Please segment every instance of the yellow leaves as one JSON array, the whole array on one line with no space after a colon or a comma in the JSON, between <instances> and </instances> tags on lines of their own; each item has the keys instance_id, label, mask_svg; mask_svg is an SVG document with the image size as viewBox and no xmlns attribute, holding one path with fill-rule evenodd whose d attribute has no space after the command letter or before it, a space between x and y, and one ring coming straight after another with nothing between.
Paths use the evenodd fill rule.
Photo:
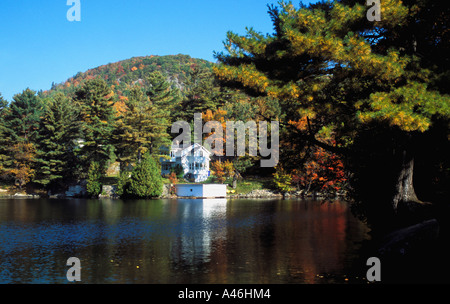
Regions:
<instances>
[{"instance_id":1,"label":"yellow leaves","mask_svg":"<svg viewBox=\"0 0 450 304\"><path fill-rule=\"evenodd\" d=\"M373 120L382 120L387 122L392 126L396 126L405 131L415 131L424 132L431 126L431 117L436 111L440 112L442 108L436 108L432 101L437 98L434 93L426 90L426 86L422 84L413 82L388 92L379 92L371 94L370 98L366 102L367 106L365 111L360 110L357 115L358 120L363 123L367 123ZM363 108L362 104L358 104L359 109ZM443 101L437 103L441 105Z\"/></svg>"},{"instance_id":2,"label":"yellow leaves","mask_svg":"<svg viewBox=\"0 0 450 304\"><path fill-rule=\"evenodd\" d=\"M260 72L252 65L248 64L244 64L238 67L228 67L224 65L220 65L213 67L214 74L222 80L237 81L241 83L245 86L253 89L259 92L265 92L268 87L270 83L269 79L261 72Z\"/></svg>"},{"instance_id":3,"label":"yellow leaves","mask_svg":"<svg viewBox=\"0 0 450 304\"><path fill-rule=\"evenodd\" d=\"M105 97L105 99L111 99L115 94L113 90L111 90L110 93L108 93Z\"/></svg>"}]
</instances>

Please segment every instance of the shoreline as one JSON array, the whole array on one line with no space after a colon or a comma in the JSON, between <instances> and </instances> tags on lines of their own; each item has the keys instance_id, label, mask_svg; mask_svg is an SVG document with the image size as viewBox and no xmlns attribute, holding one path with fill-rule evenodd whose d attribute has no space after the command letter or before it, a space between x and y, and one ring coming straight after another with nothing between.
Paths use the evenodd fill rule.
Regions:
<instances>
[{"instance_id":1,"label":"shoreline","mask_svg":"<svg viewBox=\"0 0 450 304\"><path fill-rule=\"evenodd\" d=\"M336 199L345 197L345 193L338 193L334 195L328 195L321 193L308 193L306 194L302 191L297 191L293 193L286 193L284 194L267 189L257 189L259 190L254 190L248 193L230 193L225 196L217 197L185 197L174 195L163 195L154 199ZM50 195L30 194L26 193L4 194L0 193L0 199L89 199L89 197L83 196L68 196L61 194ZM94 199L121 199L112 195L99 195L99 197Z\"/></svg>"}]
</instances>

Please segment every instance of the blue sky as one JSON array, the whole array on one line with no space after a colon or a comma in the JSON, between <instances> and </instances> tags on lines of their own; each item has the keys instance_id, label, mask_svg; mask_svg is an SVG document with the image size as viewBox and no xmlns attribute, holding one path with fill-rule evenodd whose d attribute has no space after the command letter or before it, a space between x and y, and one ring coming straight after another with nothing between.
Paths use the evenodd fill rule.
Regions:
<instances>
[{"instance_id":1,"label":"blue sky","mask_svg":"<svg viewBox=\"0 0 450 304\"><path fill-rule=\"evenodd\" d=\"M185 54L198 58L214 61L213 51L223 51L222 43L228 30L244 35L246 25L264 34L274 32L267 10L267 4L277 4L277 0L169 0L81 0L81 22L68 22L66 15L71 6L67 5L67 0L0 0L0 92L4 98L10 101L13 95L21 92L28 87L34 90L48 90L52 82L59 83L64 81L79 72L105 64L137 56L156 55Z\"/></svg>"}]
</instances>

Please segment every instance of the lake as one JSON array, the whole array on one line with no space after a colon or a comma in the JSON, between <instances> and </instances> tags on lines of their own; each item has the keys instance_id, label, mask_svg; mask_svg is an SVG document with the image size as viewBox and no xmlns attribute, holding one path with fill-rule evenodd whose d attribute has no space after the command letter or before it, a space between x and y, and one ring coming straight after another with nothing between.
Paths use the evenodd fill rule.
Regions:
<instances>
[{"instance_id":1,"label":"lake","mask_svg":"<svg viewBox=\"0 0 450 304\"><path fill-rule=\"evenodd\" d=\"M81 283L199 283L248 283L252 284L269 283L273 284L298 283L341 283L364 281L355 270L368 268L359 257L361 247L365 241L370 239L367 227L353 216L347 203L342 201L240 199L236 200L216 199L114 200L0 199L0 283L68 283L66 274L70 266L65 265L69 257L77 257L81 264Z\"/></svg>"}]
</instances>

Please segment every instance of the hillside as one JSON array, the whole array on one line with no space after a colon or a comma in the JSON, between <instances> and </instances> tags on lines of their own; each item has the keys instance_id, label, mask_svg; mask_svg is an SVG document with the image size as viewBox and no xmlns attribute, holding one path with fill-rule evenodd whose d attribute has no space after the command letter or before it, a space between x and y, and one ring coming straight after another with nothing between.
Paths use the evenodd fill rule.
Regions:
<instances>
[{"instance_id":1,"label":"hillside","mask_svg":"<svg viewBox=\"0 0 450 304\"><path fill-rule=\"evenodd\" d=\"M188 55L177 54L179 55L155 56L147 56L135 57L117 62L107 64L88 70L85 72L80 72L63 83L57 84L53 84L51 90L62 91L69 95L74 92L77 87L86 80L101 77L110 85L117 97L123 96L134 84L139 83L143 84L145 76L155 71L160 71L171 82L173 87L176 87L182 90L189 74L193 67L197 67L201 69L210 69L213 65L211 62L201 59L192 58Z\"/></svg>"}]
</instances>

